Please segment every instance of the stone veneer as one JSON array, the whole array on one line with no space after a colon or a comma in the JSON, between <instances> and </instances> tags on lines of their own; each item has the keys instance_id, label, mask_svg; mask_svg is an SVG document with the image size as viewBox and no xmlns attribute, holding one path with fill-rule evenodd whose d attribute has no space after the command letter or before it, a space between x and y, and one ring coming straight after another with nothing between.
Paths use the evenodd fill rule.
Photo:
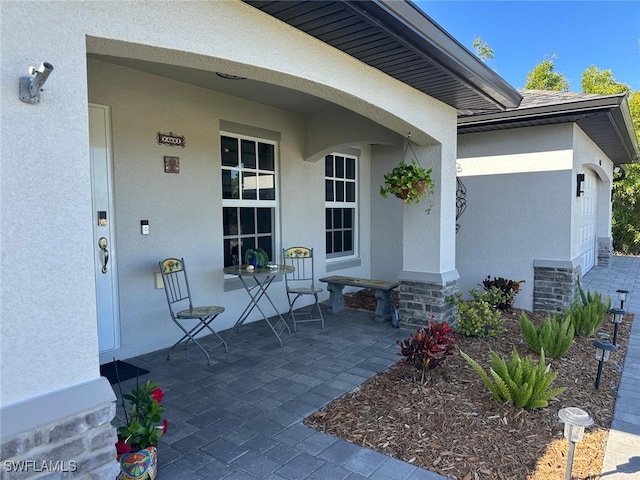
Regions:
<instances>
[{"instance_id":1,"label":"stone veneer","mask_svg":"<svg viewBox=\"0 0 640 480\"><path fill-rule=\"evenodd\" d=\"M116 458L115 443L117 439L116 429L110 423L115 415L115 399L95 405L83 411L72 413L21 432L15 432L15 426L31 422L38 423L43 416L42 405L50 402L49 413L58 410L72 410L73 395L68 396L66 405L56 404L62 399L60 395L55 394L45 397L44 402L39 399L3 408L3 424L12 423L8 427L9 433L3 430L2 434L0 480L53 479L69 479L114 480L120 471ZM83 394L75 389L74 393ZM79 403L87 399L86 395ZM96 399L89 396L90 401Z\"/></svg>"},{"instance_id":2,"label":"stone veneer","mask_svg":"<svg viewBox=\"0 0 640 480\"><path fill-rule=\"evenodd\" d=\"M405 280L399 279L399 314L400 324L404 327L427 326L432 316L439 322L446 321L451 324L455 323L455 306L447 301L447 297L455 295L459 291L457 279L448 281L443 284L412 280Z\"/></svg>"},{"instance_id":3,"label":"stone veneer","mask_svg":"<svg viewBox=\"0 0 640 480\"><path fill-rule=\"evenodd\" d=\"M609 267L611 264L613 254L612 239L609 237L599 237L597 240L597 265Z\"/></svg>"},{"instance_id":4,"label":"stone veneer","mask_svg":"<svg viewBox=\"0 0 640 480\"><path fill-rule=\"evenodd\" d=\"M550 261L542 261L536 260L534 263L534 283L533 310L537 313L547 313L562 312L572 303L576 296L578 283L581 279L581 265L576 262Z\"/></svg>"}]
</instances>

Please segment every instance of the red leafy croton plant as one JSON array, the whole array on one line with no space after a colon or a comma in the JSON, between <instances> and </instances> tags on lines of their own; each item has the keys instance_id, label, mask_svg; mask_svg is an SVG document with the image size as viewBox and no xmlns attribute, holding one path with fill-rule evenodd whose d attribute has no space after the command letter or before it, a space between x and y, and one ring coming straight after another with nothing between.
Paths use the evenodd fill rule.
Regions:
<instances>
[{"instance_id":1,"label":"red leafy croton plant","mask_svg":"<svg viewBox=\"0 0 640 480\"><path fill-rule=\"evenodd\" d=\"M116 447L118 454L133 452L152 446L156 446L160 437L167 432L168 420L161 418L165 408L161 404L165 394L156 383L148 381L134 389L128 394L122 395L131 405L128 415L125 411L125 417L128 424L118 429L118 440Z\"/></svg>"},{"instance_id":2,"label":"red leafy croton plant","mask_svg":"<svg viewBox=\"0 0 640 480\"><path fill-rule=\"evenodd\" d=\"M450 326L445 322L437 323L432 315L428 328L420 328L417 333L402 342L398 340L397 343L401 348L400 355L405 357L404 362L412 365L418 370L424 370L433 369L441 365L445 362L447 356L452 354L454 350L453 344L455 343L454 333Z\"/></svg>"}]
</instances>

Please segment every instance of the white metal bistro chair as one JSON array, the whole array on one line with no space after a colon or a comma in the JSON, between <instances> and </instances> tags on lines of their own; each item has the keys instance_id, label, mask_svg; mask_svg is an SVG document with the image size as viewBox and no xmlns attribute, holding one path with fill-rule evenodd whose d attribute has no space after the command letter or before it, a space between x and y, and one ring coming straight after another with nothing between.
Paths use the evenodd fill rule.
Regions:
<instances>
[{"instance_id":1,"label":"white metal bistro chair","mask_svg":"<svg viewBox=\"0 0 640 480\"><path fill-rule=\"evenodd\" d=\"M287 296L289 303L289 317L292 319L295 333L297 330L297 323L312 322L317 321L321 322L322 329L324 329L324 318L319 303L318 294L323 291L323 288L315 285L314 274L313 248L298 246L283 249L283 260L285 264L295 267L295 271L285 276L285 280ZM306 295L312 295L315 300L307 312L304 311L294 312L294 307L296 300ZM317 316L314 316L314 310L317 310Z\"/></svg>"},{"instance_id":2,"label":"white metal bistro chair","mask_svg":"<svg viewBox=\"0 0 640 480\"><path fill-rule=\"evenodd\" d=\"M212 349L224 344L225 352L229 352L226 341L210 326L214 319L226 309L221 306L206 306L194 307L192 301L189 285L183 258L167 258L159 263L169 308L172 319L184 333L183 337L170 348L167 353L167 360L170 359L171 350L179 344L184 343L185 350L191 341L206 355L209 366L212 362L208 352L195 337L206 328L220 341L209 348ZM196 324L189 329L184 326L185 322L197 320Z\"/></svg>"}]
</instances>

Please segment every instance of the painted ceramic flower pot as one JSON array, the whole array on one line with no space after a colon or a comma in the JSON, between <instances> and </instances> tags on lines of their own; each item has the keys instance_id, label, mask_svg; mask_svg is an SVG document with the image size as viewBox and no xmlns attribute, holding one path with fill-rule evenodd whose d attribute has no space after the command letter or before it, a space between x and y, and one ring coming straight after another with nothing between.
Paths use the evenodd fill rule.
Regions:
<instances>
[{"instance_id":1,"label":"painted ceramic flower pot","mask_svg":"<svg viewBox=\"0 0 640 480\"><path fill-rule=\"evenodd\" d=\"M151 446L135 452L120 454L117 458L120 464L121 471L116 480L155 480L157 472L157 447Z\"/></svg>"}]
</instances>

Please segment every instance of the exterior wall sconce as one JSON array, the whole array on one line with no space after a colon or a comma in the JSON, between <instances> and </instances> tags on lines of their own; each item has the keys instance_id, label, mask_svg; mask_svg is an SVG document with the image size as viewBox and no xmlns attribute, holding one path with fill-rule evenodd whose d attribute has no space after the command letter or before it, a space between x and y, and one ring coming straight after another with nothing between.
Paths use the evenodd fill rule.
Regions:
<instances>
[{"instance_id":1,"label":"exterior wall sconce","mask_svg":"<svg viewBox=\"0 0 640 480\"><path fill-rule=\"evenodd\" d=\"M587 412L577 407L568 407L560 410L557 414L564 423L564 437L568 439L569 443L569 449L565 474L565 480L571 480L571 472L575 448L575 444L582 441L585 427L593 425L593 420Z\"/></svg>"},{"instance_id":2,"label":"exterior wall sconce","mask_svg":"<svg viewBox=\"0 0 640 480\"><path fill-rule=\"evenodd\" d=\"M624 310L624 304L627 300L630 292L628 290L620 289L619 289L615 291L618 295L618 299L620 302L620 309Z\"/></svg>"},{"instance_id":3,"label":"exterior wall sconce","mask_svg":"<svg viewBox=\"0 0 640 480\"><path fill-rule=\"evenodd\" d=\"M619 325L622 324L625 311L621 309L614 309L616 308L610 310L611 316L612 314L611 320L614 324L613 345L617 345L617 338Z\"/></svg>"},{"instance_id":4,"label":"exterior wall sconce","mask_svg":"<svg viewBox=\"0 0 640 480\"><path fill-rule=\"evenodd\" d=\"M26 103L36 104L40 102L41 96L40 97L41 90L53 69L53 66L47 62L43 62L39 68L31 67L29 69L30 76L24 76L19 79L19 96L20 100Z\"/></svg>"},{"instance_id":5,"label":"exterior wall sconce","mask_svg":"<svg viewBox=\"0 0 640 480\"><path fill-rule=\"evenodd\" d=\"M581 197L584 192L582 185L585 180L585 174L583 173L578 173L577 176L577 184L576 195L577 197Z\"/></svg>"},{"instance_id":6,"label":"exterior wall sconce","mask_svg":"<svg viewBox=\"0 0 640 480\"><path fill-rule=\"evenodd\" d=\"M596 348L596 352L595 357L598 362L598 367L596 379L595 384L595 389L598 390L599 388L603 364L608 360L610 352L617 348L612 343L605 341L597 340L593 342L593 346Z\"/></svg>"}]
</instances>

